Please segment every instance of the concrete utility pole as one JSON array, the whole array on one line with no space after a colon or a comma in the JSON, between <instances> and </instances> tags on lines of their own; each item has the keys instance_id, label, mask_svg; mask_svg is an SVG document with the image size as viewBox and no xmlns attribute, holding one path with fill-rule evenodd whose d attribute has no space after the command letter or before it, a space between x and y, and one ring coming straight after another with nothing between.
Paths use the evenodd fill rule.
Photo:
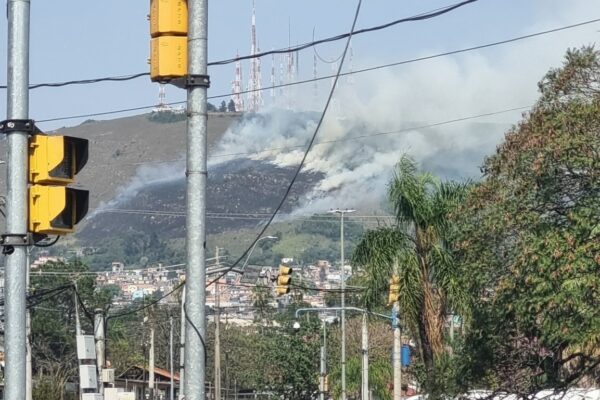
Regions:
<instances>
[{"instance_id":1,"label":"concrete utility pole","mask_svg":"<svg viewBox=\"0 0 600 400\"><path fill-rule=\"evenodd\" d=\"M26 395L26 318L26 275L25 271L28 267L26 260L27 247L23 244L13 246L13 251L5 255L5 400L24 400ZM30 21L30 0L7 1L8 38L7 59L7 120L27 120L29 116L29 43ZM27 190L28 150L28 131L13 130L7 134L7 156L6 239L17 240L27 236L27 217L28 197Z\"/></svg>"},{"instance_id":2,"label":"concrete utility pole","mask_svg":"<svg viewBox=\"0 0 600 400\"><path fill-rule=\"evenodd\" d=\"M218 280L215 283L215 330L214 349L215 353L214 358L214 378L215 400L221 400L221 360L220 337L220 288ZM220 264L219 259L219 247L216 247L216 258L217 268Z\"/></svg>"},{"instance_id":3,"label":"concrete utility pole","mask_svg":"<svg viewBox=\"0 0 600 400\"><path fill-rule=\"evenodd\" d=\"M351 213L355 211L351 209L336 209L329 212L333 213L340 214L340 229L341 255L340 259L341 265L340 273L341 285L341 356L341 400L346 400L346 355L345 351L346 345L345 318L345 271L344 266L345 262L344 253L344 215L347 213Z\"/></svg>"},{"instance_id":4,"label":"concrete utility pole","mask_svg":"<svg viewBox=\"0 0 600 400\"><path fill-rule=\"evenodd\" d=\"M367 314L365 311L362 318L362 400L369 400L369 361L368 350L369 346L368 339L368 323Z\"/></svg>"},{"instance_id":5,"label":"concrete utility pole","mask_svg":"<svg viewBox=\"0 0 600 400\"><path fill-rule=\"evenodd\" d=\"M154 400L155 377L155 373L154 369L155 365L155 360L154 337L154 327L151 327L150 332L150 340L149 363L149 373L148 386L150 397L150 399Z\"/></svg>"},{"instance_id":6,"label":"concrete utility pole","mask_svg":"<svg viewBox=\"0 0 600 400\"><path fill-rule=\"evenodd\" d=\"M178 396L179 400L184 400L184 382L185 370L184 366L185 356L185 342L186 320L185 307L186 287L184 283L182 291L181 304L181 312L180 319L181 317L180 342L180 361L179 359L180 367L180 372L179 389Z\"/></svg>"},{"instance_id":7,"label":"concrete utility pole","mask_svg":"<svg viewBox=\"0 0 600 400\"><path fill-rule=\"evenodd\" d=\"M205 348L204 344L206 328L205 311L206 295L205 291L206 279L205 253L206 233L205 212L206 208L207 156L207 88L209 84L207 73L207 44L208 0L188 0L188 66L187 89L187 143L186 166L186 246L187 250L186 285L186 320L185 375L185 400L205 400Z\"/></svg>"},{"instance_id":8,"label":"concrete utility pole","mask_svg":"<svg viewBox=\"0 0 600 400\"><path fill-rule=\"evenodd\" d=\"M401 331L399 321L397 317L395 319L396 322L393 328L394 341L393 344L393 400L401 400L402 397L401 388ZM398 316L399 308L399 302L395 302L393 306L393 311L394 315Z\"/></svg>"},{"instance_id":9,"label":"concrete utility pole","mask_svg":"<svg viewBox=\"0 0 600 400\"><path fill-rule=\"evenodd\" d=\"M102 371L105 367L105 343L104 320L104 313L102 309L95 309L94 328L94 333L96 348L96 355L97 365L98 379L99 393L103 395L104 389L104 384L102 381Z\"/></svg>"},{"instance_id":10,"label":"concrete utility pole","mask_svg":"<svg viewBox=\"0 0 600 400\"><path fill-rule=\"evenodd\" d=\"M31 313L29 309L27 309L26 320L27 349L26 372L26 400L32 400L32 358L31 335ZM27 294L30 284L30 267L31 263L30 260L31 246L28 246L27 249L26 266L27 264L26 273L26 292Z\"/></svg>"},{"instance_id":11,"label":"concrete utility pole","mask_svg":"<svg viewBox=\"0 0 600 400\"><path fill-rule=\"evenodd\" d=\"M82 335L81 328L79 313L79 304L77 294L77 284L76 279L73 283L73 297L75 316L75 325L76 341L78 336ZM78 400L82 400L82 395L81 382L79 382L78 387ZM77 362L78 360L78 367L82 366L81 365L81 360L78 353ZM79 367L78 370L79 372Z\"/></svg>"},{"instance_id":12,"label":"concrete utility pole","mask_svg":"<svg viewBox=\"0 0 600 400\"><path fill-rule=\"evenodd\" d=\"M171 400L175 400L174 397L174 379L173 350L173 317L170 317L169 321L170 325L169 344L169 356L170 376L171 374L170 381L170 394L169 399Z\"/></svg>"},{"instance_id":13,"label":"concrete utility pole","mask_svg":"<svg viewBox=\"0 0 600 400\"><path fill-rule=\"evenodd\" d=\"M326 387L325 382L326 377L327 373L326 362L326 353L327 349L326 345L327 343L326 328L326 321L323 321L323 345L321 346L320 365L320 400L325 400Z\"/></svg>"}]
</instances>

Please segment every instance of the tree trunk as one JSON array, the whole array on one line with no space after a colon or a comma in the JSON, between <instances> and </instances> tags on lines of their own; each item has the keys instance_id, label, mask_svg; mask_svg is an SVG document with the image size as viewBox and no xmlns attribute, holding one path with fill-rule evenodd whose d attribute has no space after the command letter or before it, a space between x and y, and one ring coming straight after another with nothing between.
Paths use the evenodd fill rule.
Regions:
<instances>
[{"instance_id":1,"label":"tree trunk","mask_svg":"<svg viewBox=\"0 0 600 400\"><path fill-rule=\"evenodd\" d=\"M431 346L429 340L426 327L425 316L424 312L421 312L418 321L417 327L420 341L421 345L421 354L427 375L431 374L433 371L433 354Z\"/></svg>"}]
</instances>

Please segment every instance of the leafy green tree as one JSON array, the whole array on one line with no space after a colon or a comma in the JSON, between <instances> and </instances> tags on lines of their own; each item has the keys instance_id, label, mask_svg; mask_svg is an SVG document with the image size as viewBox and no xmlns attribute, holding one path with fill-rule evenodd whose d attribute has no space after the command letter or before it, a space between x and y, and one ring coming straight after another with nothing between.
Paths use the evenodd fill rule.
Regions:
<instances>
[{"instance_id":1,"label":"leafy green tree","mask_svg":"<svg viewBox=\"0 0 600 400\"><path fill-rule=\"evenodd\" d=\"M76 260L71 262L50 262L43 265L43 272L51 274L37 275L33 270L30 277L29 305L31 316L31 334L33 371L39 378L33 391L34 399L65 399L65 384L78 378L75 338L75 307L74 282L77 283L79 301L84 309L81 315L82 329L87 332L93 332L93 316L88 313L96 308L108 309L112 299L110 292L96 289L94 276L85 275L88 270L87 266Z\"/></svg>"},{"instance_id":2,"label":"leafy green tree","mask_svg":"<svg viewBox=\"0 0 600 400\"><path fill-rule=\"evenodd\" d=\"M429 173L418 173L415 163L409 157L403 157L397 165L395 173L388 190L388 196L396 217L396 222L393 226L367 231L352 256L353 263L364 268L363 282L368 286L363 300L368 307L380 306L385 304L389 278L396 272L400 278L400 310L406 322L414 331L419 342L420 353L429 377L433 380L434 360L445 352L444 339L444 323L450 310L463 311L466 303L466 294L460 284L449 241L451 226L449 217L466 195L466 185L453 182L441 182Z\"/></svg>"},{"instance_id":3,"label":"leafy green tree","mask_svg":"<svg viewBox=\"0 0 600 400\"><path fill-rule=\"evenodd\" d=\"M568 51L563 66L550 71L539 84L541 98L522 121L507 133L505 141L483 166L484 180L474 187L463 207L456 215L460 231L456 243L464 279L463 284L473 295L473 316L462 358L464 375L471 377L473 383L527 394L542 387L562 387L599 376L598 333L600 329L600 273L600 91L600 54L592 47Z\"/></svg>"}]
</instances>

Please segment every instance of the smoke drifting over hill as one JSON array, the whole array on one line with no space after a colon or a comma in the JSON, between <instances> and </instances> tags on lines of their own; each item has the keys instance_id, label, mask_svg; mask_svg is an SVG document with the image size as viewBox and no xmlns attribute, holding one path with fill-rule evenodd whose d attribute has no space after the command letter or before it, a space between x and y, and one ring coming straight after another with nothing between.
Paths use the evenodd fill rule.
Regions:
<instances>
[{"instance_id":1,"label":"smoke drifting over hill","mask_svg":"<svg viewBox=\"0 0 600 400\"><path fill-rule=\"evenodd\" d=\"M300 200L299 213L322 212L332 207L379 208L395 164L404 153L417 160L422 168L445 178L459 179L479 177L479 168L485 156L492 153L508 128L519 121L521 110L484 118L429 127L423 126L471 116L532 105L537 97L537 83L551 67L559 66L567 48L581 46L597 36L594 24L479 52L442 58L356 75L351 84L346 77L340 80L332 103L303 170L321 174L324 178ZM316 96L312 85L292 87L283 95L285 106L292 105L295 111L286 111L274 106L258 114L248 114L226 132L209 161L209 175L214 165L245 157L270 163L279 167L293 167L298 165L314 130L329 87L328 82L322 81ZM527 32L514 32L513 36L535 32L584 20L590 18L590 8L600 8L587 1L571 1L561 13L548 14L541 1ZM163 176L167 181L183 172L160 168L141 170L130 186L123 190L119 198L124 199L149 182L145 177ZM380 64L382 60L369 60L358 55L354 60L354 69ZM449 49L430 49L412 57L432 55ZM463 47L504 38L475 39Z\"/></svg>"},{"instance_id":2,"label":"smoke drifting over hill","mask_svg":"<svg viewBox=\"0 0 600 400\"><path fill-rule=\"evenodd\" d=\"M324 174L324 178L303 201L299 212L322 212L332 207L372 208L381 205L394 166L403 153L416 159L422 168L445 178L459 179L479 177L479 168L485 156L493 152L507 130L521 118L521 110L484 118L423 128L428 125L471 116L532 105L537 97L537 83L550 68L559 66L567 48L585 44L596 28L589 26L516 43L487 51L437 59L359 75L350 84L346 78L340 79L334 99L303 169ZM275 107L259 115L248 116L225 133L217 152L225 154L244 153L251 159L267 161L279 166L298 166L320 114L287 112ZM589 2L575 1L559 17L546 15L542 7L537 16L544 24L533 23L529 32L515 32L515 36L579 21L589 17ZM315 110L322 108L329 85L321 83L321 98L316 100L313 87L296 87L286 96L295 100L295 106ZM428 51L415 56L427 56L438 51Z\"/></svg>"}]
</instances>

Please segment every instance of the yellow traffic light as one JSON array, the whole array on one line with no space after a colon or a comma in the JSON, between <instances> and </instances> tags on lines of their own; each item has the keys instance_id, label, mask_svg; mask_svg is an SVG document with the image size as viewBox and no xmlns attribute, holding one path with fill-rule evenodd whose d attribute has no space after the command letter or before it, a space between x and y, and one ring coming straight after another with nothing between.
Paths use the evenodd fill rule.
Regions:
<instances>
[{"instance_id":1,"label":"yellow traffic light","mask_svg":"<svg viewBox=\"0 0 600 400\"><path fill-rule=\"evenodd\" d=\"M186 0L151 0L150 7L150 25L151 37L156 37L165 35L184 36L188 34L188 9Z\"/></svg>"},{"instance_id":2,"label":"yellow traffic light","mask_svg":"<svg viewBox=\"0 0 600 400\"><path fill-rule=\"evenodd\" d=\"M290 285L292 280L291 275L293 271L292 268L282 265L280 265L279 270L279 274L277 278L277 282L276 291L277 295L280 296L286 294L290 292Z\"/></svg>"},{"instance_id":3,"label":"yellow traffic light","mask_svg":"<svg viewBox=\"0 0 600 400\"><path fill-rule=\"evenodd\" d=\"M29 140L29 168L28 177L30 185L29 190L29 204L28 227L29 232L48 235L52 234L61 235L73 232L75 225L87 214L89 199L88 191L65 187L70 183L74 183L76 174L86 165L88 158L88 140L66 136L48 136L39 134L32 136Z\"/></svg>"},{"instance_id":4,"label":"yellow traffic light","mask_svg":"<svg viewBox=\"0 0 600 400\"><path fill-rule=\"evenodd\" d=\"M187 0L151 0L150 7L150 31L151 35L150 70L150 76L152 81L165 81L186 76L188 56L187 51L188 15Z\"/></svg>"},{"instance_id":5,"label":"yellow traffic light","mask_svg":"<svg viewBox=\"0 0 600 400\"><path fill-rule=\"evenodd\" d=\"M60 185L72 183L75 176L87 162L88 156L88 141L84 139L66 136L57 136L35 135L29 139L29 180L31 183L50 184L56 184Z\"/></svg>"},{"instance_id":6,"label":"yellow traffic light","mask_svg":"<svg viewBox=\"0 0 600 400\"><path fill-rule=\"evenodd\" d=\"M187 37L175 36L162 36L151 39L151 55L150 62L151 68L150 75L152 81L164 81L185 76L187 73Z\"/></svg>"},{"instance_id":7,"label":"yellow traffic light","mask_svg":"<svg viewBox=\"0 0 600 400\"><path fill-rule=\"evenodd\" d=\"M388 300L388 304L391 304L395 302L399 301L400 293L400 277L397 275L393 275L389 282L390 284Z\"/></svg>"},{"instance_id":8,"label":"yellow traffic light","mask_svg":"<svg viewBox=\"0 0 600 400\"><path fill-rule=\"evenodd\" d=\"M88 210L88 201L89 195L88 191L58 186L31 185L29 189L29 231L42 234L53 234L60 235L73 232L75 226L86 214Z\"/></svg>"}]
</instances>

